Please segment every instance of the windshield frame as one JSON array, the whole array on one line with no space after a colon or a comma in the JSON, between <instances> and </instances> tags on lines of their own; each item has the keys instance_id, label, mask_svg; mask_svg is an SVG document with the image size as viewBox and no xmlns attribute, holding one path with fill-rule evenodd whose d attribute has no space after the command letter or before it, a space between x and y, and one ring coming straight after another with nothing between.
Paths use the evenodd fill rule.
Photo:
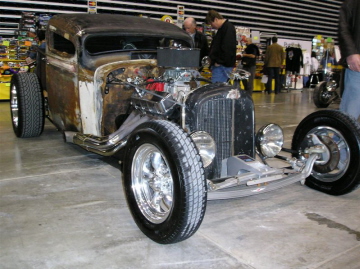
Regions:
<instances>
[{"instance_id":1,"label":"windshield frame","mask_svg":"<svg viewBox=\"0 0 360 269\"><path fill-rule=\"evenodd\" d=\"M90 56L98 56L104 54L138 51L142 51L147 52L156 51L158 47L173 47L173 46L185 48L190 48L193 46L187 42L188 40L179 39L172 37L166 37L162 35L148 35L140 34L118 33L103 33L99 34L95 34L87 35L83 40L83 48L86 53ZM111 42L118 43L119 48L115 45L111 44ZM96 44L91 44L88 42L96 42Z\"/></svg>"}]
</instances>

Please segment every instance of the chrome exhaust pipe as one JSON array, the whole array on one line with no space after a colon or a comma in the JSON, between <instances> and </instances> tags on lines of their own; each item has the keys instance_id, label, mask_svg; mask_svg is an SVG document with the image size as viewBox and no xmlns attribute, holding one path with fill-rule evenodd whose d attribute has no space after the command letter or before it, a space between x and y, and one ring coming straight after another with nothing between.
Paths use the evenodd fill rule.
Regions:
<instances>
[{"instance_id":1,"label":"chrome exhaust pipe","mask_svg":"<svg viewBox=\"0 0 360 269\"><path fill-rule=\"evenodd\" d=\"M150 120L150 117L146 116L142 116L136 111L129 115L129 116L118 130L113 133L109 135L100 137L89 134L83 134L78 132L64 131L65 141L67 142L76 144L88 151L104 156L110 156L114 154L126 145L127 141L127 136L138 126L142 123Z\"/></svg>"},{"instance_id":2,"label":"chrome exhaust pipe","mask_svg":"<svg viewBox=\"0 0 360 269\"><path fill-rule=\"evenodd\" d=\"M109 136L99 137L87 134L83 134L74 132L65 132L65 136L66 142L73 143L83 148L88 151L104 156L110 156L114 154L119 150L126 145L126 140L112 140Z\"/></svg>"}]
</instances>

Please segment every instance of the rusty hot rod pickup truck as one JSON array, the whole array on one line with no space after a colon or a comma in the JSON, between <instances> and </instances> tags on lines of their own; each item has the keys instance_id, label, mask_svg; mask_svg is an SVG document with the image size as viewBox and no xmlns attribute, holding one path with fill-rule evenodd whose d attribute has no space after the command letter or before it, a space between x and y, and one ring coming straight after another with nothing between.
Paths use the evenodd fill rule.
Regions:
<instances>
[{"instance_id":1,"label":"rusty hot rod pickup truck","mask_svg":"<svg viewBox=\"0 0 360 269\"><path fill-rule=\"evenodd\" d=\"M290 149L283 148L283 131L277 124L270 123L255 132L254 104L251 97L237 86L239 81L247 78L247 72L235 69L230 76L234 83L224 83L204 84L199 72L199 50L195 49L191 37L177 26L152 19L110 14L64 14L51 17L46 32L46 50L38 52L36 72L15 74L12 78L10 103L14 133L21 138L40 136L43 130L45 118L49 120L64 134L66 142L74 143L86 150L106 156L115 156L122 161L123 184L129 208L137 225L146 236L159 243L165 244L174 243L187 239L195 233L203 220L208 200L234 198L263 193L297 182L301 182L314 189L335 195L345 194L357 188L360 181L360 129L355 121L338 111L323 110L311 114L302 120L295 131ZM273 157L280 158L288 164L287 169L272 168L266 160ZM278 156L281 151L285 151L289 157Z\"/></svg>"}]
</instances>

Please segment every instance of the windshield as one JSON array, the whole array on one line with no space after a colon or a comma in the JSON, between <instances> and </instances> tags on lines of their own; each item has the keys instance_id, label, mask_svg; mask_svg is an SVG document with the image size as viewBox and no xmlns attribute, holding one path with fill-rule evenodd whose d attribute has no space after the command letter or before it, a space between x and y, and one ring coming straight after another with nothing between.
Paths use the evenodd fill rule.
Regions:
<instances>
[{"instance_id":1,"label":"windshield","mask_svg":"<svg viewBox=\"0 0 360 269\"><path fill-rule=\"evenodd\" d=\"M176 40L171 38L142 36L130 36L102 35L100 36L91 36L85 39L85 49L89 54L94 55L118 51L150 50L155 50L159 47L170 47L175 46L188 47L192 46L183 40Z\"/></svg>"}]
</instances>

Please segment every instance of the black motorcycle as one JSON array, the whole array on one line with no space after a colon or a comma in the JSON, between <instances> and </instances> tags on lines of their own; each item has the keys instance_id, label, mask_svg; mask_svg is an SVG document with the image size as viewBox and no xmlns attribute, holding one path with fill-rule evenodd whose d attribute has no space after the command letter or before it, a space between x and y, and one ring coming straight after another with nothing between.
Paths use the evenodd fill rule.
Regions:
<instances>
[{"instance_id":1,"label":"black motorcycle","mask_svg":"<svg viewBox=\"0 0 360 269\"><path fill-rule=\"evenodd\" d=\"M343 87L341 87L342 83L343 72L339 72L329 71L324 74L324 81L319 82L316 86L314 90L313 96L314 104L319 108L327 108L330 104L334 102L338 102L341 100L342 90Z\"/></svg>"}]
</instances>

